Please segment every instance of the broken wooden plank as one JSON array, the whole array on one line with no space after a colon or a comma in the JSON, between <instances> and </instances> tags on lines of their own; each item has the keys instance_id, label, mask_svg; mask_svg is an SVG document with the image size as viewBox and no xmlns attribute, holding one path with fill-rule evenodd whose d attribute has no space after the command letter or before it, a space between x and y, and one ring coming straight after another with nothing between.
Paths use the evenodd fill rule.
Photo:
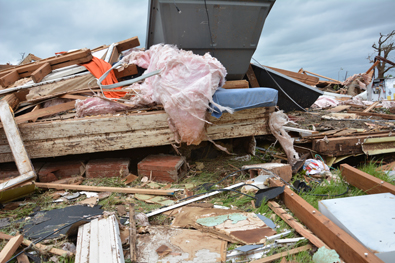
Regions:
<instances>
[{"instance_id":1,"label":"broken wooden plank","mask_svg":"<svg viewBox=\"0 0 395 263\"><path fill-rule=\"evenodd\" d=\"M382 262L376 255L369 250L326 217L319 211L294 192L286 185L284 192L281 196L286 207L307 227L319 238L331 248L336 250L336 251L345 262ZM269 179L271 185L276 186L283 186L283 183L278 180L271 179Z\"/></svg>"},{"instance_id":2,"label":"broken wooden plank","mask_svg":"<svg viewBox=\"0 0 395 263\"><path fill-rule=\"evenodd\" d=\"M4 263L8 261L19 247L23 240L23 236L21 235L17 235L19 236L12 237L2 250L1 249L0 256L0 263Z\"/></svg>"},{"instance_id":3,"label":"broken wooden plank","mask_svg":"<svg viewBox=\"0 0 395 263\"><path fill-rule=\"evenodd\" d=\"M319 83L319 78L317 77L311 76L304 74L299 73L277 68L265 66L280 73L297 80L304 83L308 85L314 86Z\"/></svg>"},{"instance_id":4,"label":"broken wooden plank","mask_svg":"<svg viewBox=\"0 0 395 263\"><path fill-rule=\"evenodd\" d=\"M227 89L236 89L249 88L249 84L247 80L235 80L231 81L226 81L222 88Z\"/></svg>"},{"instance_id":5,"label":"broken wooden plank","mask_svg":"<svg viewBox=\"0 0 395 263\"><path fill-rule=\"evenodd\" d=\"M34 71L31 75L33 82L37 83L41 81L45 76L52 72L52 68L50 64L48 63L44 63L44 64Z\"/></svg>"},{"instance_id":6,"label":"broken wooden plank","mask_svg":"<svg viewBox=\"0 0 395 263\"><path fill-rule=\"evenodd\" d=\"M111 187L99 187L95 186L77 185L63 184L41 183L35 182L36 186L40 188L52 189L63 190L76 190L81 191L104 192L126 193L131 194L136 193L140 194L163 195L174 195L175 189L162 190L150 189L127 188Z\"/></svg>"},{"instance_id":7,"label":"broken wooden plank","mask_svg":"<svg viewBox=\"0 0 395 263\"><path fill-rule=\"evenodd\" d=\"M296 248L283 252L278 253L261 259L251 261L250 263L266 263L271 262L286 256L295 254L304 251L306 251L313 248L312 247L311 245L307 245L300 247Z\"/></svg>"},{"instance_id":8,"label":"broken wooden plank","mask_svg":"<svg viewBox=\"0 0 395 263\"><path fill-rule=\"evenodd\" d=\"M347 164L341 164L340 167L342 178L352 185L364 191L369 194L385 193L387 192L395 194L395 185L393 185L380 179L373 176L362 171Z\"/></svg>"},{"instance_id":9,"label":"broken wooden plank","mask_svg":"<svg viewBox=\"0 0 395 263\"><path fill-rule=\"evenodd\" d=\"M44 251L48 251L52 254L62 256L69 256L73 255L73 253L69 251L61 250L63 249L51 248L49 247L39 243L37 244L33 244L31 243L33 242L26 239L23 239L22 244L25 246L29 246L32 244L33 248L35 247L40 250ZM5 240L9 240L15 236L8 235L4 233L0 232L0 239Z\"/></svg>"},{"instance_id":10,"label":"broken wooden plank","mask_svg":"<svg viewBox=\"0 0 395 263\"><path fill-rule=\"evenodd\" d=\"M353 111L348 111L346 112L351 113L363 116L371 116L380 117L384 119L393 120L395 120L395 115L393 114L374 113L369 112Z\"/></svg>"},{"instance_id":11,"label":"broken wooden plank","mask_svg":"<svg viewBox=\"0 0 395 263\"><path fill-rule=\"evenodd\" d=\"M130 254L130 258L132 262L137 262L137 238L136 227L135 216L134 205L133 203L129 205L129 236Z\"/></svg>"},{"instance_id":12,"label":"broken wooden plank","mask_svg":"<svg viewBox=\"0 0 395 263\"><path fill-rule=\"evenodd\" d=\"M339 105L337 106L328 110L331 112L335 112L334 113L340 112L347 109L351 108L351 105Z\"/></svg>"},{"instance_id":13,"label":"broken wooden plank","mask_svg":"<svg viewBox=\"0 0 395 263\"><path fill-rule=\"evenodd\" d=\"M78 100L76 99L83 100L84 100L88 98L87 96L75 95L70 94L66 94L59 97L60 98L71 99Z\"/></svg>"},{"instance_id":14,"label":"broken wooden plank","mask_svg":"<svg viewBox=\"0 0 395 263\"><path fill-rule=\"evenodd\" d=\"M330 80L337 84L341 84L341 82L337 80L327 77L314 73L309 71L303 70L303 73L308 73L312 75L320 77L326 79Z\"/></svg>"},{"instance_id":15,"label":"broken wooden plank","mask_svg":"<svg viewBox=\"0 0 395 263\"><path fill-rule=\"evenodd\" d=\"M8 181L4 183L0 184L0 191L8 189L26 181L36 179L36 174L28 155L23 143L19 130L12 115L11 111L7 102L5 101L0 101L0 119L2 123L7 139L7 141L12 152L13 158L20 174L21 175Z\"/></svg>"},{"instance_id":16,"label":"broken wooden plank","mask_svg":"<svg viewBox=\"0 0 395 263\"><path fill-rule=\"evenodd\" d=\"M252 88L260 87L260 85L258 81L251 65L250 63L247 73L246 71L246 74L247 78Z\"/></svg>"},{"instance_id":17,"label":"broken wooden plank","mask_svg":"<svg viewBox=\"0 0 395 263\"><path fill-rule=\"evenodd\" d=\"M11 71L2 77L0 79L0 85L4 88L5 88L15 83L15 81L19 80L20 76L17 70L13 70Z\"/></svg>"},{"instance_id":18,"label":"broken wooden plank","mask_svg":"<svg viewBox=\"0 0 395 263\"><path fill-rule=\"evenodd\" d=\"M381 102L377 101L375 102L367 108L364 110L362 111L365 112L369 112L376 106Z\"/></svg>"},{"instance_id":19,"label":"broken wooden plank","mask_svg":"<svg viewBox=\"0 0 395 263\"><path fill-rule=\"evenodd\" d=\"M14 94L9 94L5 96L0 100L5 100L13 110L17 109L19 105L20 101L18 97Z\"/></svg>"},{"instance_id":20,"label":"broken wooden plank","mask_svg":"<svg viewBox=\"0 0 395 263\"><path fill-rule=\"evenodd\" d=\"M63 55L52 57L38 61L38 62L18 66L10 70L6 70L1 72L1 74L9 73L15 70L19 74L19 78L31 76L32 73L43 65L43 64L48 63L51 65L52 70L61 68L72 65L84 63L88 62L92 59L92 55L90 49L81 49L81 50L70 52ZM0 82L1 82L1 77Z\"/></svg>"},{"instance_id":21,"label":"broken wooden plank","mask_svg":"<svg viewBox=\"0 0 395 263\"><path fill-rule=\"evenodd\" d=\"M47 116L70 110L75 108L75 101L72 101L68 102L49 107L36 110L32 112L19 116L15 118L15 122L18 124L31 120L37 119L38 118Z\"/></svg>"},{"instance_id":22,"label":"broken wooden plank","mask_svg":"<svg viewBox=\"0 0 395 263\"><path fill-rule=\"evenodd\" d=\"M273 201L268 201L268 206L280 217L290 226L294 229L301 235L307 239L314 245L318 248L325 246L325 247L329 248L326 244L309 230L304 227L303 225L298 222L289 214L283 209L281 207L279 204Z\"/></svg>"},{"instance_id":23,"label":"broken wooden plank","mask_svg":"<svg viewBox=\"0 0 395 263\"><path fill-rule=\"evenodd\" d=\"M333 156L339 156L360 154L363 153L362 146L361 146L366 138L373 138L388 137L388 132L384 133L365 133L365 135L360 135L356 134L352 136L336 137L332 138L314 139L312 142L312 149L322 155Z\"/></svg>"}]
</instances>

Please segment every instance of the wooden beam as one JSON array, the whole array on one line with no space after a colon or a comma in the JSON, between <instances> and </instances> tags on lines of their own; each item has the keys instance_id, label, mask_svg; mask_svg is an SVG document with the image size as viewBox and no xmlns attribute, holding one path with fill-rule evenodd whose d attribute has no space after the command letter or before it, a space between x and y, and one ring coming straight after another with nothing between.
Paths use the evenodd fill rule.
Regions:
<instances>
[{"instance_id":1,"label":"wooden beam","mask_svg":"<svg viewBox=\"0 0 395 263\"><path fill-rule=\"evenodd\" d=\"M0 78L0 85L4 88L5 88L11 85L16 82L16 81L20 79L20 76L17 70L13 70L11 71Z\"/></svg>"},{"instance_id":2,"label":"wooden beam","mask_svg":"<svg viewBox=\"0 0 395 263\"><path fill-rule=\"evenodd\" d=\"M3 97L1 100L5 100L13 110L17 109L19 105L20 101L18 97L13 93L11 94L9 94Z\"/></svg>"},{"instance_id":3,"label":"wooden beam","mask_svg":"<svg viewBox=\"0 0 395 263\"><path fill-rule=\"evenodd\" d=\"M261 259L251 261L250 263L265 263L272 262L283 257L287 257L286 256L295 254L304 251L306 251L313 248L312 247L311 245L307 245L300 247L296 248L283 252L279 253L269 256L265 257Z\"/></svg>"},{"instance_id":4,"label":"wooden beam","mask_svg":"<svg viewBox=\"0 0 395 263\"><path fill-rule=\"evenodd\" d=\"M3 249L1 250L0 255L0 263L4 263L8 261L12 256L21 244L23 239L23 236L21 235L17 235L19 236L12 237Z\"/></svg>"},{"instance_id":5,"label":"wooden beam","mask_svg":"<svg viewBox=\"0 0 395 263\"><path fill-rule=\"evenodd\" d=\"M260 87L259 83L254 72L252 67L250 63L247 73L246 71L247 78L249 82L251 87L253 88Z\"/></svg>"},{"instance_id":6,"label":"wooden beam","mask_svg":"<svg viewBox=\"0 0 395 263\"><path fill-rule=\"evenodd\" d=\"M382 261L372 252L357 241L326 217L319 211L294 192L287 186L286 186L283 194L281 195L285 205L295 216L319 238L331 248L336 250L336 251L345 262L378 262L382 263ZM277 186L283 186L281 181L270 178L270 185Z\"/></svg>"},{"instance_id":7,"label":"wooden beam","mask_svg":"<svg viewBox=\"0 0 395 263\"><path fill-rule=\"evenodd\" d=\"M135 217L134 204L130 204L129 207L129 237L130 253L130 257L132 262L137 262L137 237L136 226Z\"/></svg>"},{"instance_id":8,"label":"wooden beam","mask_svg":"<svg viewBox=\"0 0 395 263\"><path fill-rule=\"evenodd\" d=\"M298 222L289 214L283 209L281 207L279 204L273 201L269 201L268 204L269 207L290 226L294 229L301 235L307 239L314 245L318 248L320 248L324 246L328 248L329 248L326 244L309 230L305 228L302 224Z\"/></svg>"},{"instance_id":9,"label":"wooden beam","mask_svg":"<svg viewBox=\"0 0 395 263\"><path fill-rule=\"evenodd\" d=\"M171 189L165 190L145 189L131 188L107 187L88 186L84 185L77 185L59 184L45 183L41 183L35 182L36 186L40 188L52 189L63 190L72 190L85 191L102 192L106 192L125 193L132 194L136 193L140 194L163 195L174 195L175 190Z\"/></svg>"},{"instance_id":10,"label":"wooden beam","mask_svg":"<svg viewBox=\"0 0 395 263\"><path fill-rule=\"evenodd\" d=\"M231 81L226 81L222 88L227 89L240 89L249 88L249 84L247 80L235 80Z\"/></svg>"},{"instance_id":11,"label":"wooden beam","mask_svg":"<svg viewBox=\"0 0 395 263\"><path fill-rule=\"evenodd\" d=\"M364 191L368 194L386 193L387 192L395 194L395 185L393 185L380 179L373 176L362 171L347 164L340 164L340 168L342 176L347 182L356 187Z\"/></svg>"},{"instance_id":12,"label":"wooden beam","mask_svg":"<svg viewBox=\"0 0 395 263\"><path fill-rule=\"evenodd\" d=\"M31 74L31 75L33 82L37 83L41 81L45 76L52 72L52 68L50 64L48 62L43 64L42 65Z\"/></svg>"},{"instance_id":13,"label":"wooden beam","mask_svg":"<svg viewBox=\"0 0 395 263\"><path fill-rule=\"evenodd\" d=\"M368 74L378 65L380 61L378 59L366 72L366 74Z\"/></svg>"},{"instance_id":14,"label":"wooden beam","mask_svg":"<svg viewBox=\"0 0 395 263\"><path fill-rule=\"evenodd\" d=\"M121 71L119 71L116 69L114 69L114 73L117 79L119 80L125 77L128 77L137 74L138 72L137 66L133 64L131 64L129 65Z\"/></svg>"},{"instance_id":15,"label":"wooden beam","mask_svg":"<svg viewBox=\"0 0 395 263\"><path fill-rule=\"evenodd\" d=\"M70 94L67 94L60 96L60 98L71 99L78 100L76 99L83 100L84 100L88 98L87 96L75 95Z\"/></svg>"}]
</instances>

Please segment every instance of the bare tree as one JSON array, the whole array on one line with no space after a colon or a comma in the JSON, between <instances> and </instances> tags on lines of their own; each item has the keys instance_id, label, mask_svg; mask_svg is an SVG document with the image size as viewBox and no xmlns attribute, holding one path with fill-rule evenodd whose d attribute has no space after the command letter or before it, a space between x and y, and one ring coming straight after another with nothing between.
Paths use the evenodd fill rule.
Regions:
<instances>
[{"instance_id":1,"label":"bare tree","mask_svg":"<svg viewBox=\"0 0 395 263\"><path fill-rule=\"evenodd\" d=\"M395 30L394 30L388 34L384 34L380 33L380 36L378 42L373 44L372 47L375 51L375 55L371 55L367 58L373 63L374 62L373 60L376 55L380 56L386 59L390 60L389 55L391 51L395 50L395 43L393 39L395 35ZM382 61L381 60L377 66L378 72L378 78L384 78L384 74L390 70L390 69L395 68L395 66L391 65L392 66L386 66L386 62Z\"/></svg>"}]
</instances>

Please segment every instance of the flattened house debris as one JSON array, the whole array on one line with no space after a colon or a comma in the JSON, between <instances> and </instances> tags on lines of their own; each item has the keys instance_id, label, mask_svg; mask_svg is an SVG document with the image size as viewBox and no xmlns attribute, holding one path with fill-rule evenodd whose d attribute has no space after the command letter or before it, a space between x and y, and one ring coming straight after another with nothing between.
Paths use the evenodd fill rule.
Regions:
<instances>
[{"instance_id":1,"label":"flattened house debris","mask_svg":"<svg viewBox=\"0 0 395 263\"><path fill-rule=\"evenodd\" d=\"M65 262L181 262L288 262L390 262L395 249L393 243L379 251L375 248L383 228L394 228L390 219L380 228L373 220L364 225L379 229L372 243L360 239L361 233L350 228L341 218L349 218L346 211L335 211L337 199L348 205L349 200L378 200L376 194L391 199L395 192L394 179L395 167L391 153L395 152L394 139L392 135L395 103L381 94L391 90L392 79L374 80L374 65L365 73L355 75L342 82L302 69L296 72L250 62L256 47L266 18L275 0L249 1L247 6L227 1L173 1L151 0L150 4L146 48L140 48L140 40L136 37L91 49L57 52L55 56L42 59L30 53L19 65L5 65L0 68L0 163L1 243L0 262ZM369 175L345 162L357 162L361 156L368 161L371 155L383 157L383 165ZM237 15L244 18L236 28L230 23L221 23ZM196 27L196 22L209 20L215 27ZM320 261L329 254L333 261ZM185 32L179 37L173 32ZM384 237L390 241L392 233ZM220 8L230 11L226 15Z\"/></svg>"}]
</instances>

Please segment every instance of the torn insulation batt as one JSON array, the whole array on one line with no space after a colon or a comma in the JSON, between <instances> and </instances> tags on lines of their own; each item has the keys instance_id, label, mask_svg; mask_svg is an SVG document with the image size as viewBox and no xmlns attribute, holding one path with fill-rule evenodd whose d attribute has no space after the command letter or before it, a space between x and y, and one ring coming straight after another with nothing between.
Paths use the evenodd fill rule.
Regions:
<instances>
[{"instance_id":1,"label":"torn insulation batt","mask_svg":"<svg viewBox=\"0 0 395 263\"><path fill-rule=\"evenodd\" d=\"M180 50L176 46L159 44L151 46L149 50L145 51L133 51L124 57L122 61L128 64L134 64L147 69L144 74L157 70L161 70L160 74L147 78L142 84L134 83L131 87L134 91L139 90L139 93L131 99L132 104L137 105L145 105L153 103L162 104L169 117L169 124L170 128L175 134L176 143L185 142L189 145L193 144L197 145L203 140L207 139L205 129L205 124L208 123L205 119L206 112L209 107L210 102L217 107L221 111L233 112L231 108L223 107L213 102L212 97L217 88L225 83L226 70L222 64L208 53L203 56L194 54L190 51Z\"/></svg>"}]
</instances>

